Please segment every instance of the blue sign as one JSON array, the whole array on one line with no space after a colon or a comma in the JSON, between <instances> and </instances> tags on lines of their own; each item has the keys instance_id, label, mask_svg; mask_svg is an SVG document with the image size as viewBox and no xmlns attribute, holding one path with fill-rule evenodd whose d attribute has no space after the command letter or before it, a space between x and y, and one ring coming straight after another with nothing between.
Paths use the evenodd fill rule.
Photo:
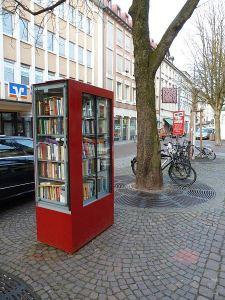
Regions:
<instances>
[{"instance_id":1,"label":"blue sign","mask_svg":"<svg viewBox=\"0 0 225 300\"><path fill-rule=\"evenodd\" d=\"M9 94L12 96L16 96L17 98L22 97L27 97L28 95L28 90L26 85L22 84L13 83L9 83Z\"/></svg>"}]
</instances>

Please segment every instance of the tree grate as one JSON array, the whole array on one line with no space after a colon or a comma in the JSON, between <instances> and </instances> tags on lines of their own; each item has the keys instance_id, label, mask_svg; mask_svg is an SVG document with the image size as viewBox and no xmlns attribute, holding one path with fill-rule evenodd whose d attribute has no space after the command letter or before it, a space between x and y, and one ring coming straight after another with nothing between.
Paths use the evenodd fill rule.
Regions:
<instances>
[{"instance_id":1,"label":"tree grate","mask_svg":"<svg viewBox=\"0 0 225 300\"><path fill-rule=\"evenodd\" d=\"M31 287L30 287L22 280L10 275L3 271L0 271L0 299L3 300L40 300L40 298L36 295Z\"/></svg>"},{"instance_id":2,"label":"tree grate","mask_svg":"<svg viewBox=\"0 0 225 300\"><path fill-rule=\"evenodd\" d=\"M208 201L216 197L216 193L214 189L204 184L196 183L192 186L183 188L175 185L169 182L165 183L165 188L161 192L151 193L141 192L134 189L131 183L135 179L131 177L129 178L125 177L121 178L115 180L115 189L116 193L115 202L120 205L124 205L129 206L143 208L182 208L194 206L206 203Z\"/></svg>"}]
</instances>

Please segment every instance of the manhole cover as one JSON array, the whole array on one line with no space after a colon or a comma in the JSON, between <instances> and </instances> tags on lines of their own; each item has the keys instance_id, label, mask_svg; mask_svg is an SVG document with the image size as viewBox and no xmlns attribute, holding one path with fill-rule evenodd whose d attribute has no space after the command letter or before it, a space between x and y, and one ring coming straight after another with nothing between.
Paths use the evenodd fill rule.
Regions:
<instances>
[{"instance_id":1,"label":"manhole cover","mask_svg":"<svg viewBox=\"0 0 225 300\"><path fill-rule=\"evenodd\" d=\"M119 181L115 180L116 184L115 185L116 194L115 201L117 204L124 205L128 205L133 207L148 208L183 208L198 205L206 202L210 200L215 198L216 194L215 190L208 186L200 183L196 183L192 186L188 188L182 188L178 186L172 184L168 182L165 183L163 192L151 193L141 192L134 189L132 184L130 183L134 181L134 178L130 177L128 178L124 176L124 178L119 177ZM117 188L117 182L119 185Z\"/></svg>"},{"instance_id":2,"label":"manhole cover","mask_svg":"<svg viewBox=\"0 0 225 300\"><path fill-rule=\"evenodd\" d=\"M0 299L3 300L38 300L40 299L34 292L25 282L20 279L18 279L11 275L4 272L5 271L0 271Z\"/></svg>"}]
</instances>

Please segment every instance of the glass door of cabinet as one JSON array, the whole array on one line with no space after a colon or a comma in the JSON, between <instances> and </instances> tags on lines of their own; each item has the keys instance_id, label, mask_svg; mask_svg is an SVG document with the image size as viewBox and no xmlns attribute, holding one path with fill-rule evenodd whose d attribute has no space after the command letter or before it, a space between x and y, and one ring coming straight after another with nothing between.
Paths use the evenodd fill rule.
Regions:
<instances>
[{"instance_id":1,"label":"glass door of cabinet","mask_svg":"<svg viewBox=\"0 0 225 300\"><path fill-rule=\"evenodd\" d=\"M83 198L84 204L89 203L89 202L97 199L96 171L96 116L95 97L91 95L85 94L84 93L82 101L82 133L83 137L82 154L82 159L83 181Z\"/></svg>"},{"instance_id":2,"label":"glass door of cabinet","mask_svg":"<svg viewBox=\"0 0 225 300\"><path fill-rule=\"evenodd\" d=\"M110 176L111 168L111 154L110 147L111 149L110 140L110 101L107 99L98 97L97 100L97 167L98 165L97 172L97 188L98 198L110 192L110 184L111 180Z\"/></svg>"},{"instance_id":3,"label":"glass door of cabinet","mask_svg":"<svg viewBox=\"0 0 225 300\"><path fill-rule=\"evenodd\" d=\"M68 179L67 164L68 160L67 153L67 110L66 83L54 84L34 87L35 113L35 126L36 156L36 171L37 201L48 205L64 207L68 207Z\"/></svg>"},{"instance_id":4,"label":"glass door of cabinet","mask_svg":"<svg viewBox=\"0 0 225 300\"><path fill-rule=\"evenodd\" d=\"M92 96L94 95L83 94L82 113L82 123L83 145L82 163L83 175L83 197L84 205L103 197L106 194L110 192L110 166L111 162L110 149L110 103L108 99Z\"/></svg>"}]
</instances>

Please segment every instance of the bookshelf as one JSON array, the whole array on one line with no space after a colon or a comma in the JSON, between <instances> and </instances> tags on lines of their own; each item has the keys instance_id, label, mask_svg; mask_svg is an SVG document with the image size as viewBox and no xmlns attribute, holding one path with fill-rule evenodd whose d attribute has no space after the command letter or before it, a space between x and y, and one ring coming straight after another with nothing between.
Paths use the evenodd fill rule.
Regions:
<instances>
[{"instance_id":1,"label":"bookshelf","mask_svg":"<svg viewBox=\"0 0 225 300\"><path fill-rule=\"evenodd\" d=\"M37 226L37 237L39 241L71 253L77 250L112 224L114 219L114 193L113 146L113 93L106 90L72 80L59 80L33 85L33 94L34 133L35 155L35 187Z\"/></svg>"},{"instance_id":2,"label":"bookshelf","mask_svg":"<svg viewBox=\"0 0 225 300\"><path fill-rule=\"evenodd\" d=\"M66 86L65 84L58 84L54 85L37 87L35 89L35 95L34 116L36 116L34 130L37 154L35 159L36 171L36 200L41 204L43 203L57 207L60 210L68 210L68 192L67 167L67 132L65 131L67 119L67 109Z\"/></svg>"}]
</instances>

